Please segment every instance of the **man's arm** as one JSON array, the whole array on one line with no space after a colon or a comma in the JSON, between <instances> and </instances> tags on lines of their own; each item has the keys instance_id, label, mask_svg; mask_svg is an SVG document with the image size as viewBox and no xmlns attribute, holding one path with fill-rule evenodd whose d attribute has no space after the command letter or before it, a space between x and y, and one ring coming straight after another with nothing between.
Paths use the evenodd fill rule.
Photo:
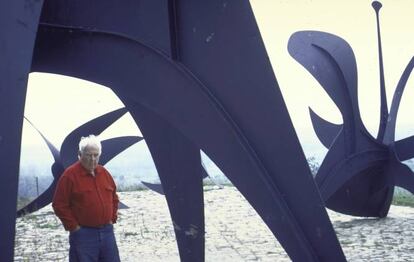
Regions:
<instances>
[{"instance_id":1,"label":"man's arm","mask_svg":"<svg viewBox=\"0 0 414 262\"><path fill-rule=\"evenodd\" d=\"M78 223L75 218L72 212L70 204L70 200L72 191L72 181L66 175L62 175L58 182L56 190L53 198L53 202L52 206L56 215L60 219L63 224L65 229L69 231L76 231L79 227Z\"/></svg>"},{"instance_id":2,"label":"man's arm","mask_svg":"<svg viewBox=\"0 0 414 262\"><path fill-rule=\"evenodd\" d=\"M119 198L116 192L116 188L117 188L115 183L111 175L109 174L110 179L114 189L113 194L113 198L112 196L113 202L113 210L112 219L112 223L116 223L118 215L118 210Z\"/></svg>"},{"instance_id":3,"label":"man's arm","mask_svg":"<svg viewBox=\"0 0 414 262\"><path fill-rule=\"evenodd\" d=\"M113 198L113 210L112 223L116 223L118 215L118 210L119 198L116 192L116 186L115 188Z\"/></svg>"}]
</instances>

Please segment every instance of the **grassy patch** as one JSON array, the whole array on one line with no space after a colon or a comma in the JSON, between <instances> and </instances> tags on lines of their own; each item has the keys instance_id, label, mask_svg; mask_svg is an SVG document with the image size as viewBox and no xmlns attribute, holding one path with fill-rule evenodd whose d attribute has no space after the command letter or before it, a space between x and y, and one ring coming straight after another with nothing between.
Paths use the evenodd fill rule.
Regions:
<instances>
[{"instance_id":1,"label":"grassy patch","mask_svg":"<svg viewBox=\"0 0 414 262\"><path fill-rule=\"evenodd\" d=\"M149 189L144 186L145 185L138 184L136 185L120 186L117 187L117 191L119 192L123 192L140 191L147 190Z\"/></svg>"},{"instance_id":2,"label":"grassy patch","mask_svg":"<svg viewBox=\"0 0 414 262\"><path fill-rule=\"evenodd\" d=\"M401 206L405 206L414 207L414 196L412 195L399 194L395 194L393 198L392 204L395 205Z\"/></svg>"},{"instance_id":3,"label":"grassy patch","mask_svg":"<svg viewBox=\"0 0 414 262\"><path fill-rule=\"evenodd\" d=\"M414 195L410 192L404 189L399 187L395 187L393 199L392 203L393 205L404 206L414 207Z\"/></svg>"}]
</instances>

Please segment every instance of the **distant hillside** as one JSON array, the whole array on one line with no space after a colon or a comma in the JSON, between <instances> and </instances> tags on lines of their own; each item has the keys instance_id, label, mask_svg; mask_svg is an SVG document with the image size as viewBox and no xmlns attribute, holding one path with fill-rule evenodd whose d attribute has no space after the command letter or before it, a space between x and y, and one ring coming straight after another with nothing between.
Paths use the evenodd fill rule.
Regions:
<instances>
[{"instance_id":1,"label":"distant hillside","mask_svg":"<svg viewBox=\"0 0 414 262\"><path fill-rule=\"evenodd\" d=\"M160 181L154 164L145 142L141 141L127 149L109 162L105 166L111 173L120 189L140 186L142 181L156 183ZM46 146L35 146L23 146L21 154L21 159L19 185L19 196L31 198L37 195L36 178L38 182L39 193L43 192L50 184L54 180L50 168L54 161L51 154ZM214 163L209 160L207 156L203 155L203 161L209 173L217 182L228 183L228 181Z\"/></svg>"},{"instance_id":2,"label":"distant hillside","mask_svg":"<svg viewBox=\"0 0 414 262\"><path fill-rule=\"evenodd\" d=\"M141 181L152 182L152 183L159 182L159 178L152 159L145 142L142 141L132 146L107 163L106 167L111 173L120 189L138 187L141 185ZM38 146L23 146L21 154L21 159L19 185L19 196L29 198L33 197L37 195L36 178L37 180L39 193L43 192L50 184L53 179L50 168L54 161L53 158L46 145L40 145ZM218 183L230 183L220 170L206 155L202 154L202 158L210 176ZM312 171L316 171L322 160L323 152L320 152L314 156L308 158ZM414 171L414 160L409 160L405 162ZM308 149L313 147L307 146Z\"/></svg>"}]
</instances>

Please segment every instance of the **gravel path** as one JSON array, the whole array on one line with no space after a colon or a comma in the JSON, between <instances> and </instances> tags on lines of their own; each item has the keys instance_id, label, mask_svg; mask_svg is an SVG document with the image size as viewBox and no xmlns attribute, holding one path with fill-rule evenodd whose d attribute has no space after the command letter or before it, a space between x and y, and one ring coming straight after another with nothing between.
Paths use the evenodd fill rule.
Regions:
<instances>
[{"instance_id":1,"label":"gravel path","mask_svg":"<svg viewBox=\"0 0 414 262\"><path fill-rule=\"evenodd\" d=\"M286 254L277 241L256 213L234 187L227 187L223 189L205 190L206 244L205 250L206 261L290 261ZM120 192L120 199L131 208L120 211L119 220L115 227L118 244L122 261L179 261L178 251L166 203L164 197L150 191L138 191L134 192ZM356 218L329 211L329 214L348 261L413 261L414 253L414 208L392 206L389 215L386 219L378 219ZM54 214L50 206L18 220L16 226L15 261L67 261L67 251L68 247L67 234Z\"/></svg>"}]
</instances>

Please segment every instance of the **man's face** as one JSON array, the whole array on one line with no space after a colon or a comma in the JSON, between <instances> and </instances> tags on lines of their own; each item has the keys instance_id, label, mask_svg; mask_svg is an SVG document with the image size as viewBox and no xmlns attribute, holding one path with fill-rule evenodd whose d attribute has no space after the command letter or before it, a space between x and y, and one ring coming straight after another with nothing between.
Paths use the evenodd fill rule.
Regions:
<instances>
[{"instance_id":1,"label":"man's face","mask_svg":"<svg viewBox=\"0 0 414 262\"><path fill-rule=\"evenodd\" d=\"M93 146L86 146L83 152L80 152L80 161L83 167L89 171L89 172L93 172L93 171L96 167L98 164L100 153L99 155L99 150L97 147Z\"/></svg>"}]
</instances>

